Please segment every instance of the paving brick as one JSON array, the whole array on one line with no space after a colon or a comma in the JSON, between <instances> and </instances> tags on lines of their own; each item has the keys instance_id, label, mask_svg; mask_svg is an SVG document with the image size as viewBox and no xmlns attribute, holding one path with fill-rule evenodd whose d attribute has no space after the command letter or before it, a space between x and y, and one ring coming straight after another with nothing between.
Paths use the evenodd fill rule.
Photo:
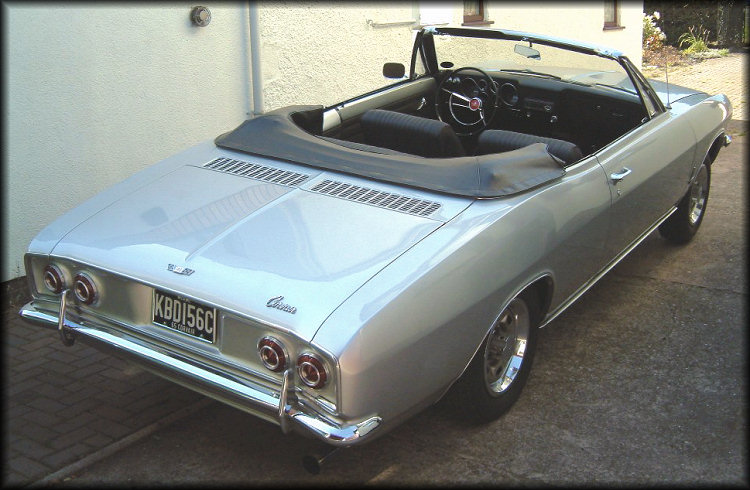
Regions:
<instances>
[{"instance_id":1,"label":"paving brick","mask_svg":"<svg viewBox=\"0 0 750 490\"><path fill-rule=\"evenodd\" d=\"M101 433L116 438L123 437L133 432L132 429L120 423L108 420L100 419L96 419L89 424L88 426Z\"/></svg>"},{"instance_id":2,"label":"paving brick","mask_svg":"<svg viewBox=\"0 0 750 490\"><path fill-rule=\"evenodd\" d=\"M61 419L57 415L45 412L35 409L28 409L30 410L23 414L21 418L29 422L45 427L51 427L56 425L60 423Z\"/></svg>"},{"instance_id":3,"label":"paving brick","mask_svg":"<svg viewBox=\"0 0 750 490\"><path fill-rule=\"evenodd\" d=\"M24 481L29 482L46 473L51 468L33 459L23 456L18 456L7 461L8 469L15 473L13 480L17 483Z\"/></svg>"},{"instance_id":4,"label":"paving brick","mask_svg":"<svg viewBox=\"0 0 750 490\"><path fill-rule=\"evenodd\" d=\"M32 378L39 382L36 378L46 372L42 367L36 367L25 372L16 374L10 377L9 378L9 382L21 384L28 379Z\"/></svg>"},{"instance_id":5,"label":"paving brick","mask_svg":"<svg viewBox=\"0 0 750 490\"><path fill-rule=\"evenodd\" d=\"M105 447L113 442L115 438L99 433L97 433L92 436L88 438L83 441L84 443L93 447L101 447L99 448Z\"/></svg>"},{"instance_id":6,"label":"paving brick","mask_svg":"<svg viewBox=\"0 0 750 490\"><path fill-rule=\"evenodd\" d=\"M76 443L76 444L54 454L42 458L43 462L51 467L61 467L75 461L81 457L92 453L92 448L89 446L82 443Z\"/></svg>"},{"instance_id":7,"label":"paving brick","mask_svg":"<svg viewBox=\"0 0 750 490\"><path fill-rule=\"evenodd\" d=\"M13 449L20 452L24 455L30 458L39 459L55 451L51 448L32 440L25 439L17 442L13 445Z\"/></svg>"},{"instance_id":8,"label":"paving brick","mask_svg":"<svg viewBox=\"0 0 750 490\"><path fill-rule=\"evenodd\" d=\"M52 439L49 444L52 449L58 450L73 446L77 443L82 441L88 445L85 441L90 438L99 434L93 429L84 425L65 434L62 434Z\"/></svg>"},{"instance_id":9,"label":"paving brick","mask_svg":"<svg viewBox=\"0 0 750 490\"><path fill-rule=\"evenodd\" d=\"M49 412L57 414L62 409L68 406L57 401L43 395L39 394L37 398L32 401L28 403L28 406L34 408L38 410Z\"/></svg>"},{"instance_id":10,"label":"paving brick","mask_svg":"<svg viewBox=\"0 0 750 490\"><path fill-rule=\"evenodd\" d=\"M75 415L65 417L64 421L57 424L52 429L58 434L64 434L81 427L88 426L100 418L97 415L89 411L85 411Z\"/></svg>"},{"instance_id":11,"label":"paving brick","mask_svg":"<svg viewBox=\"0 0 750 490\"><path fill-rule=\"evenodd\" d=\"M53 429L28 422L19 417L9 421L9 426L8 431L16 435L18 440L25 439L41 442L45 442L58 435ZM13 448L11 445L9 452L13 453Z\"/></svg>"},{"instance_id":12,"label":"paving brick","mask_svg":"<svg viewBox=\"0 0 750 490\"><path fill-rule=\"evenodd\" d=\"M33 352L39 349L49 345L52 343L52 340L46 337L44 337L30 342L20 348L26 352Z\"/></svg>"}]
</instances>

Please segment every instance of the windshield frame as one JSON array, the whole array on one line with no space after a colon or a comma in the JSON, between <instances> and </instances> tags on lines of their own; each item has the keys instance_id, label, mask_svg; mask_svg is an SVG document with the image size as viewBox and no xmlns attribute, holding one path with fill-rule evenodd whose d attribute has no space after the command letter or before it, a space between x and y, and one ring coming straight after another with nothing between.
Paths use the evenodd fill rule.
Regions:
<instances>
[{"instance_id":1,"label":"windshield frame","mask_svg":"<svg viewBox=\"0 0 750 490\"><path fill-rule=\"evenodd\" d=\"M645 112L650 119L666 111L664 106L658 98L653 96L655 92L646 79L621 51L605 46L562 38L526 32L482 27L467 27L429 26L423 28L417 37L419 44L415 43L413 56L419 51L426 64L427 74L439 77L441 72L437 62L437 55L433 35L443 35L484 39L513 40L523 42L529 42L558 48L588 55L596 56L612 60L618 63L627 75L639 98ZM656 112L652 113L645 102L646 99L651 100L656 107Z\"/></svg>"}]
</instances>

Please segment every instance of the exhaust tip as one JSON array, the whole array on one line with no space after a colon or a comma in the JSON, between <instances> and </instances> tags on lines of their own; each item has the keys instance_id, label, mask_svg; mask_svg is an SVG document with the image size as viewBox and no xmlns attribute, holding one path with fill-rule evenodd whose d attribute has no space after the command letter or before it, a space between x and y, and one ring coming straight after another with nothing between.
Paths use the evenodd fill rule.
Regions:
<instances>
[{"instance_id":1,"label":"exhaust tip","mask_svg":"<svg viewBox=\"0 0 750 490\"><path fill-rule=\"evenodd\" d=\"M311 474L316 475L320 474L321 470L321 458L309 454L302 457L302 464L306 471Z\"/></svg>"}]
</instances>

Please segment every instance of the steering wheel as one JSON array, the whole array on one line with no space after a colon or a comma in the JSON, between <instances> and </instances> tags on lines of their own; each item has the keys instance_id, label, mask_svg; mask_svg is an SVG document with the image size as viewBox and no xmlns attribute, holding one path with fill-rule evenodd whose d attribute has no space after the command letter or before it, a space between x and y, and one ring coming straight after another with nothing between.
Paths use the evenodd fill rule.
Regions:
<instances>
[{"instance_id":1,"label":"steering wheel","mask_svg":"<svg viewBox=\"0 0 750 490\"><path fill-rule=\"evenodd\" d=\"M495 115L498 104L499 92L493 79L483 70L473 67L462 67L446 74L438 87L435 99L436 111L438 119L451 125L459 136L468 136L476 134L485 129L492 120ZM462 78L457 76L460 72L473 71L480 73L482 77L479 82L470 76Z\"/></svg>"}]
</instances>

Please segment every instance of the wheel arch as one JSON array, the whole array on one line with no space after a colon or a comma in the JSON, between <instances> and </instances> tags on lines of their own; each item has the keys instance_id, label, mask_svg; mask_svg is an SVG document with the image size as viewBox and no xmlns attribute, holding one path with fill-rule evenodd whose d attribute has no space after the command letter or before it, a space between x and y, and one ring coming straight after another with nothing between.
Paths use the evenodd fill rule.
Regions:
<instances>
[{"instance_id":1,"label":"wheel arch","mask_svg":"<svg viewBox=\"0 0 750 490\"><path fill-rule=\"evenodd\" d=\"M704 160L708 160L709 165L712 164L718 155L722 147L725 146L725 133L723 132L717 136L711 145Z\"/></svg>"}]
</instances>

